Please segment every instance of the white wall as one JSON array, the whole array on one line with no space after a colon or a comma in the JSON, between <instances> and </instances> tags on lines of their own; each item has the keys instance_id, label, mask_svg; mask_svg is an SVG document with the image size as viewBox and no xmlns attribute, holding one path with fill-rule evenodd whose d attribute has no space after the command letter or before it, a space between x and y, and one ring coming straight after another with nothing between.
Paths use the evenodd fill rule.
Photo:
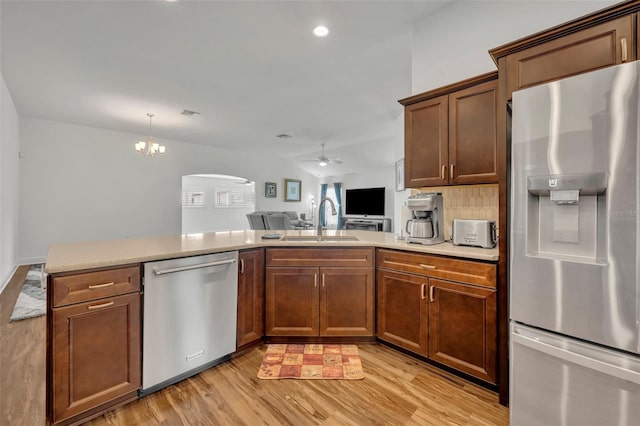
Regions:
<instances>
[{"instance_id":1,"label":"white wall","mask_svg":"<svg viewBox=\"0 0 640 426\"><path fill-rule=\"evenodd\" d=\"M414 26L412 53L412 92L406 96L420 93L497 69L487 51L496 47L577 18L619 2L619 0L584 1L570 0L562 1L513 0L509 1L457 1L426 18Z\"/></svg>"},{"instance_id":2,"label":"white wall","mask_svg":"<svg viewBox=\"0 0 640 426\"><path fill-rule=\"evenodd\" d=\"M181 234L181 194L182 176L193 174L226 174L245 177L257 183L258 189L266 181L282 182L283 177L303 180L303 188L317 188L317 179L286 161L274 158L269 159L250 153L225 150L168 140L155 140L167 146L167 154L163 157L148 158L134 151L133 144L143 136L21 116L20 123L21 149L24 155L20 169L20 195L19 258L41 260L47 255L49 245L53 243L176 234ZM308 197L313 194L313 190L303 194ZM297 207L302 203L285 203ZM266 208L271 203L262 202Z\"/></svg>"},{"instance_id":3,"label":"white wall","mask_svg":"<svg viewBox=\"0 0 640 426\"><path fill-rule=\"evenodd\" d=\"M1 84L0 89L0 225L0 293L4 288L14 271L17 264L18 232L19 176L19 151L20 147L19 134L19 117L12 99L3 77L0 75Z\"/></svg>"}]
</instances>

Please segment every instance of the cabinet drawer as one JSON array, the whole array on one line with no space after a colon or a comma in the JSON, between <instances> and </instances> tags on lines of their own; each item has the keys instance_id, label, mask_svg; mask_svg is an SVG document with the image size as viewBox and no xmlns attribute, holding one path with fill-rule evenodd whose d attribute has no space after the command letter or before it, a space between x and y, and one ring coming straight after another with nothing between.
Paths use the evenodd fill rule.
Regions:
<instances>
[{"instance_id":1,"label":"cabinet drawer","mask_svg":"<svg viewBox=\"0 0 640 426\"><path fill-rule=\"evenodd\" d=\"M279 248L267 250L267 266L327 266L350 267L373 267L373 248L342 248L328 247L326 248Z\"/></svg>"},{"instance_id":2,"label":"cabinet drawer","mask_svg":"<svg viewBox=\"0 0 640 426\"><path fill-rule=\"evenodd\" d=\"M141 279L140 266L136 266L98 271L52 277L52 284L53 307L60 306L128 293L139 291Z\"/></svg>"},{"instance_id":3,"label":"cabinet drawer","mask_svg":"<svg viewBox=\"0 0 640 426\"><path fill-rule=\"evenodd\" d=\"M377 267L382 268L412 273L420 275L462 282L494 288L496 287L496 266L492 264L421 254L381 249L377 253Z\"/></svg>"}]
</instances>

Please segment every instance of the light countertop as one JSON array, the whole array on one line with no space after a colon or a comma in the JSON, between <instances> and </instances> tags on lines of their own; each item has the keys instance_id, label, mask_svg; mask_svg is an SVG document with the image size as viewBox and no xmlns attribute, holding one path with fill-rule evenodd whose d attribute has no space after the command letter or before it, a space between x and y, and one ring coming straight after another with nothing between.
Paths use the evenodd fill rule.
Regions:
<instances>
[{"instance_id":1,"label":"light countertop","mask_svg":"<svg viewBox=\"0 0 640 426\"><path fill-rule=\"evenodd\" d=\"M378 247L488 261L499 261L498 248L491 249L457 246L447 242L434 245L424 245L412 243L397 239L395 234L370 231L325 231L324 235L333 236L355 236L359 241L286 241L262 239L263 234L277 232L286 236L315 235L315 231L258 231L246 230L151 237L130 239L56 244L50 245L45 269L46 273L57 273L182 257L259 247L356 247L361 246Z\"/></svg>"}]
</instances>

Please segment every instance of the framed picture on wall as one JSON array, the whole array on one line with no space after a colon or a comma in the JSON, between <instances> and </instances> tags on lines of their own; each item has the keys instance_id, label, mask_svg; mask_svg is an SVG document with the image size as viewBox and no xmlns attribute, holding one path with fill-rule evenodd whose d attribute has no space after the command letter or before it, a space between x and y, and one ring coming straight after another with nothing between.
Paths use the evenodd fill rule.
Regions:
<instances>
[{"instance_id":1,"label":"framed picture on wall","mask_svg":"<svg viewBox=\"0 0 640 426\"><path fill-rule=\"evenodd\" d=\"M301 202L301 181L293 179L284 179L284 184L285 188L284 199L285 202Z\"/></svg>"},{"instance_id":2,"label":"framed picture on wall","mask_svg":"<svg viewBox=\"0 0 640 426\"><path fill-rule=\"evenodd\" d=\"M265 197L268 198L276 198L277 196L277 184L273 182L265 182Z\"/></svg>"},{"instance_id":3,"label":"framed picture on wall","mask_svg":"<svg viewBox=\"0 0 640 426\"><path fill-rule=\"evenodd\" d=\"M395 189L397 192L402 191L405 189L404 182L404 159L399 159L395 164Z\"/></svg>"}]
</instances>

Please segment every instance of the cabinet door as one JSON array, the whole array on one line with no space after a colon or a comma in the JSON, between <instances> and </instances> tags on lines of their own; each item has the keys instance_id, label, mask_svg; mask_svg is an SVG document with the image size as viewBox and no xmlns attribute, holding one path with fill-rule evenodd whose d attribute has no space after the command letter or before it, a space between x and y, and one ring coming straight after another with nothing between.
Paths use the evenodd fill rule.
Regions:
<instances>
[{"instance_id":1,"label":"cabinet door","mask_svg":"<svg viewBox=\"0 0 640 426\"><path fill-rule=\"evenodd\" d=\"M369 268L326 268L320 268L320 336L372 336L374 332L374 299L373 270Z\"/></svg>"},{"instance_id":2,"label":"cabinet door","mask_svg":"<svg viewBox=\"0 0 640 426\"><path fill-rule=\"evenodd\" d=\"M495 290L435 279L429 279L429 358L457 369L491 383L496 383L496 294Z\"/></svg>"},{"instance_id":3,"label":"cabinet door","mask_svg":"<svg viewBox=\"0 0 640 426\"><path fill-rule=\"evenodd\" d=\"M422 355L427 355L427 303L426 299L427 287L427 278L388 271L378 270L377 275L377 332L378 338Z\"/></svg>"},{"instance_id":4,"label":"cabinet door","mask_svg":"<svg viewBox=\"0 0 640 426\"><path fill-rule=\"evenodd\" d=\"M237 329L237 347L239 347L260 340L264 334L264 249L245 251L239 253L238 288Z\"/></svg>"},{"instance_id":5,"label":"cabinet door","mask_svg":"<svg viewBox=\"0 0 640 426\"><path fill-rule=\"evenodd\" d=\"M446 185L448 181L447 169L449 164L448 151L448 96L446 95L416 103L405 108L405 186L409 188Z\"/></svg>"},{"instance_id":6,"label":"cabinet door","mask_svg":"<svg viewBox=\"0 0 640 426\"><path fill-rule=\"evenodd\" d=\"M622 63L622 62L635 60L633 15L628 15L620 18L587 28L583 30L552 40L512 54L507 57L507 89L509 99L513 91L535 85Z\"/></svg>"},{"instance_id":7,"label":"cabinet door","mask_svg":"<svg viewBox=\"0 0 640 426\"><path fill-rule=\"evenodd\" d=\"M318 288L319 268L314 268L275 267L266 269L266 336L319 336L319 292Z\"/></svg>"},{"instance_id":8,"label":"cabinet door","mask_svg":"<svg viewBox=\"0 0 640 426\"><path fill-rule=\"evenodd\" d=\"M141 374L140 293L132 293L53 309L52 320L53 333L52 350L52 397L53 421L58 422L130 394L134 397L141 384Z\"/></svg>"},{"instance_id":9,"label":"cabinet door","mask_svg":"<svg viewBox=\"0 0 640 426\"><path fill-rule=\"evenodd\" d=\"M449 172L450 184L493 183L498 182L497 167L497 136L496 111L497 101L496 97L497 81L492 81L452 93L449 97L449 155L450 159Z\"/></svg>"}]
</instances>

